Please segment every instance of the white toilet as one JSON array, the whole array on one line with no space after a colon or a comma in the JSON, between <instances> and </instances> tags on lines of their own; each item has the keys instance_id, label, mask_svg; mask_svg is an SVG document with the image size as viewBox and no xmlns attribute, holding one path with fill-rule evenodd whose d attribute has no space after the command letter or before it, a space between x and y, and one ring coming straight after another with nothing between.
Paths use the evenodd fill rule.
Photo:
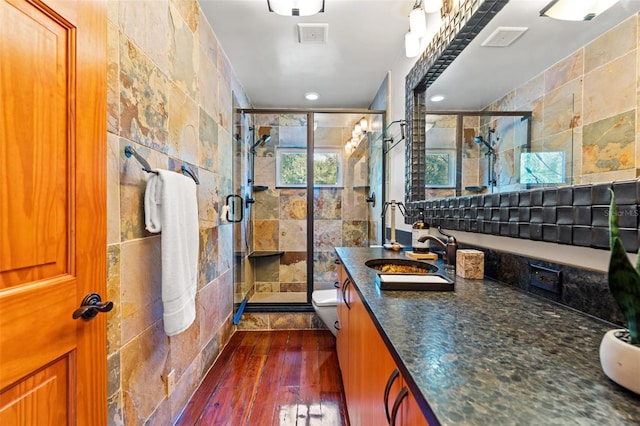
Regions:
<instances>
[{"instance_id":1,"label":"white toilet","mask_svg":"<svg viewBox=\"0 0 640 426\"><path fill-rule=\"evenodd\" d=\"M317 290L312 292L312 304L315 311L326 326L333 334L335 337L336 333L335 323L338 319L337 312L337 289L329 289L327 290Z\"/></svg>"}]
</instances>

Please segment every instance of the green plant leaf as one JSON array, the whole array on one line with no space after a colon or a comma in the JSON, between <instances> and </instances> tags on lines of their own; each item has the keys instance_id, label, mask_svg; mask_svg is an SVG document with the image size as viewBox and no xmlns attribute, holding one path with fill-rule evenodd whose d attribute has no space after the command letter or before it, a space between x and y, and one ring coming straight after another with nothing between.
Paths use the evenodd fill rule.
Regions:
<instances>
[{"instance_id":1,"label":"green plant leaf","mask_svg":"<svg viewBox=\"0 0 640 426\"><path fill-rule=\"evenodd\" d=\"M613 246L611 253L608 276L609 287L617 303L620 307L626 319L628 328L630 332L632 344L639 344L638 325L640 322L640 277L628 258L625 250L619 237L615 236L613 239Z\"/></svg>"},{"instance_id":2,"label":"green plant leaf","mask_svg":"<svg viewBox=\"0 0 640 426\"><path fill-rule=\"evenodd\" d=\"M612 250L614 245L612 240L616 237L619 237L619 231L617 211L617 206L615 200L615 195L612 189L608 189L611 195L611 199L608 220L609 218L610 242L610 247Z\"/></svg>"},{"instance_id":3,"label":"green plant leaf","mask_svg":"<svg viewBox=\"0 0 640 426\"><path fill-rule=\"evenodd\" d=\"M636 345L640 344L638 325L640 324L640 250L635 268L629 259L621 240L618 224L617 209L614 193L610 189L611 195L611 201L609 215L610 243L611 251L608 274L608 281L610 290L614 298L621 309L626 320L631 339L631 343Z\"/></svg>"}]
</instances>

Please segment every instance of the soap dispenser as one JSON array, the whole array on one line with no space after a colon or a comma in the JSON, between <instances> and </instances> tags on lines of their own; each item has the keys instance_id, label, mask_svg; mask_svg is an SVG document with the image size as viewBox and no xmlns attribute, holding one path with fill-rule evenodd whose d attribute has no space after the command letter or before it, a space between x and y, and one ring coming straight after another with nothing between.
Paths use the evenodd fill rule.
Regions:
<instances>
[{"instance_id":1,"label":"soap dispenser","mask_svg":"<svg viewBox=\"0 0 640 426\"><path fill-rule=\"evenodd\" d=\"M425 222L424 217L424 209L419 207L418 212L418 218L416 222L412 226L412 248L413 252L418 253L425 253L429 252L429 241L420 242L419 239L429 234L429 225Z\"/></svg>"}]
</instances>

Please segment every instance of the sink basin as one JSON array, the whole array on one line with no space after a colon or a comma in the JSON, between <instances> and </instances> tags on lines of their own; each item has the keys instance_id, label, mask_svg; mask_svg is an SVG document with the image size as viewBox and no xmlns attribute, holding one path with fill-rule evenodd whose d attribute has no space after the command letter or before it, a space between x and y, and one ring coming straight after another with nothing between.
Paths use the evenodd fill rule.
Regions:
<instances>
[{"instance_id":1,"label":"sink basin","mask_svg":"<svg viewBox=\"0 0 640 426\"><path fill-rule=\"evenodd\" d=\"M365 266L376 270L380 273L391 274L430 274L438 271L438 267L430 263L416 260L406 259L370 259L365 262Z\"/></svg>"},{"instance_id":2,"label":"sink basin","mask_svg":"<svg viewBox=\"0 0 640 426\"><path fill-rule=\"evenodd\" d=\"M372 259L365 262L366 266L376 270L377 274L376 283L381 290L426 291L454 291L454 281L448 277L437 273L438 269L435 265L425 262L415 260L403 259Z\"/></svg>"}]
</instances>

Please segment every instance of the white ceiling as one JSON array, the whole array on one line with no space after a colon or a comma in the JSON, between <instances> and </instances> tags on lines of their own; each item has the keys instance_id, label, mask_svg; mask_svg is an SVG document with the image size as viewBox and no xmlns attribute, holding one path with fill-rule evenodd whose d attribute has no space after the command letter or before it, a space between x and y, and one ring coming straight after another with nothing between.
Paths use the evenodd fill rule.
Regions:
<instances>
[{"instance_id":1,"label":"white ceiling","mask_svg":"<svg viewBox=\"0 0 640 426\"><path fill-rule=\"evenodd\" d=\"M438 103L428 102L427 107L431 110L479 110L521 85L627 18L640 11L640 0L622 0L611 8L591 21L562 21L539 16L539 12L550 0L511 0L428 89L428 97L438 93L446 96L445 100ZM500 26L513 27L528 27L527 31L510 46L506 48L492 47L481 47L482 42Z\"/></svg>"},{"instance_id":2,"label":"white ceiling","mask_svg":"<svg viewBox=\"0 0 640 426\"><path fill-rule=\"evenodd\" d=\"M235 72L256 108L368 108L387 72L402 61L408 61L404 56L404 34L408 29L408 16L415 0L325 0L325 12L310 17L285 17L268 12L267 0L198 0ZM430 88L429 92L446 94L445 102L429 105L429 109L479 109L523 83L608 29L640 10L640 0L623 0L590 22L568 22L539 17L539 12L550 0L511 0L448 69ZM524 26L530 29L509 48L480 47L480 43L499 26ZM324 44L298 44L296 23L328 23L328 42ZM313 103L304 99L304 92L317 91L321 98ZM429 24L438 19L430 15Z\"/></svg>"},{"instance_id":3,"label":"white ceiling","mask_svg":"<svg viewBox=\"0 0 640 426\"><path fill-rule=\"evenodd\" d=\"M199 0L202 9L218 38L244 88L256 108L367 108L392 64L404 55L404 35L408 28L408 17L415 0L325 0L325 12L306 17L284 17L268 11L267 0ZM324 44L298 44L296 29L298 23L328 23L328 42ZM320 94L319 101L311 102L306 100L303 95L311 90Z\"/></svg>"}]
</instances>

